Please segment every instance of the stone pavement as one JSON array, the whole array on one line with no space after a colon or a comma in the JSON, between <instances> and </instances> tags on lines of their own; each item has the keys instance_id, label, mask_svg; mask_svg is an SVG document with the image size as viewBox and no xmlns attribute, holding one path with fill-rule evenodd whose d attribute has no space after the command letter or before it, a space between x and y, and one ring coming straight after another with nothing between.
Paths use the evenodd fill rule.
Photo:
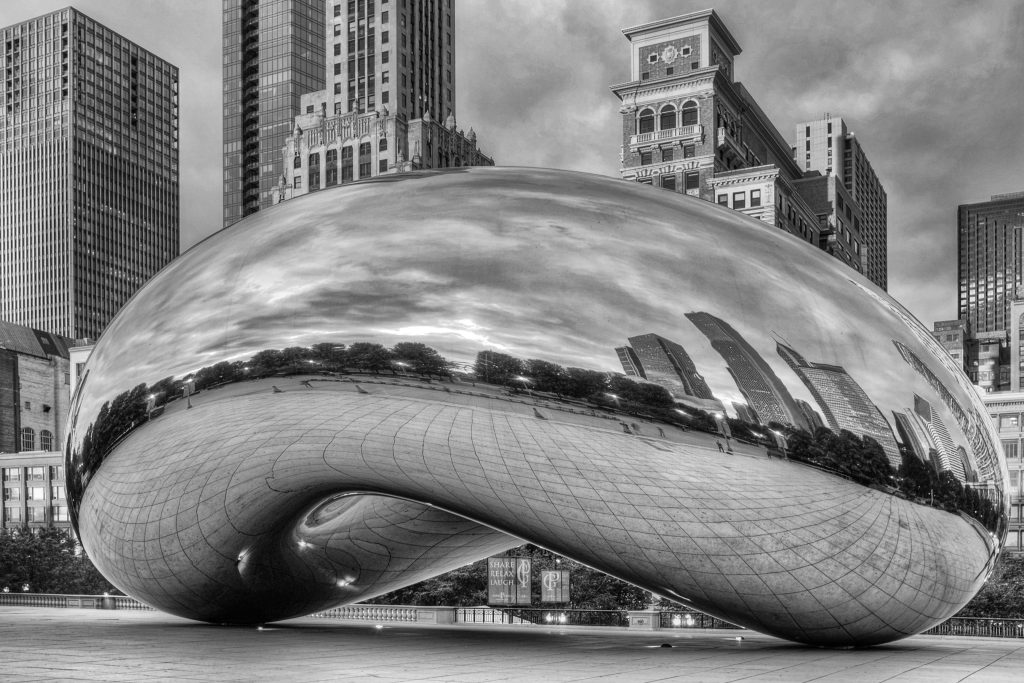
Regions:
<instances>
[{"instance_id":1,"label":"stone pavement","mask_svg":"<svg viewBox=\"0 0 1024 683\"><path fill-rule=\"evenodd\" d=\"M690 681L723 683L733 681L833 682L874 681L937 683L957 681L1001 683L1024 679L1024 640L916 636L890 645L857 650L830 650L805 647L746 631L737 640L737 631L666 631L645 633L616 628L580 628L384 625L343 623L322 619L303 618L259 629L205 625L154 612L2 607L0 611L0 679L7 681L290 681Z\"/></svg>"}]
</instances>

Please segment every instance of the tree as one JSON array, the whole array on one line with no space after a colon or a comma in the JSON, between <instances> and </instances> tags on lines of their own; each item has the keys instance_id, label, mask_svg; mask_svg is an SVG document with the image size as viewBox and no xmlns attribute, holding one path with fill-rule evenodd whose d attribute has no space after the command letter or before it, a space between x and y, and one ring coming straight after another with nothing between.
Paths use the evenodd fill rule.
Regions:
<instances>
[{"instance_id":1,"label":"tree","mask_svg":"<svg viewBox=\"0 0 1024 683\"><path fill-rule=\"evenodd\" d=\"M510 355L488 350L478 352L474 367L474 372L480 381L491 384L510 385L515 377L524 374L524 368L521 360Z\"/></svg>"},{"instance_id":2,"label":"tree","mask_svg":"<svg viewBox=\"0 0 1024 683\"><path fill-rule=\"evenodd\" d=\"M416 342L401 342L392 347L392 354L396 361L401 361L407 363L413 372L429 376L436 375L440 378L448 375L449 364L436 350L424 344Z\"/></svg>"},{"instance_id":3,"label":"tree","mask_svg":"<svg viewBox=\"0 0 1024 683\"><path fill-rule=\"evenodd\" d=\"M390 368L393 357L392 352L380 344L365 342L357 342L348 347L346 354L346 364L361 370L368 371L379 374L381 370Z\"/></svg>"},{"instance_id":4,"label":"tree","mask_svg":"<svg viewBox=\"0 0 1024 683\"><path fill-rule=\"evenodd\" d=\"M80 550L70 530L58 528L38 528L0 529L0 587L6 587L13 591L22 591L27 584L29 592L96 595L106 592L115 593L116 589L104 579L85 554Z\"/></svg>"}]
</instances>

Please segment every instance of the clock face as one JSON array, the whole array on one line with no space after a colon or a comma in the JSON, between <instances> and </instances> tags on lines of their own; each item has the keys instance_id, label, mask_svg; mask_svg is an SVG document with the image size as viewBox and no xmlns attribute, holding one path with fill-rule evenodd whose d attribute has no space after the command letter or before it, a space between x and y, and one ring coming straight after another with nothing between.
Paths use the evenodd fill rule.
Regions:
<instances>
[{"instance_id":1,"label":"clock face","mask_svg":"<svg viewBox=\"0 0 1024 683\"><path fill-rule=\"evenodd\" d=\"M670 45L663 50L661 54L661 59L666 63L670 64L675 61L678 55L678 51L676 47Z\"/></svg>"}]
</instances>

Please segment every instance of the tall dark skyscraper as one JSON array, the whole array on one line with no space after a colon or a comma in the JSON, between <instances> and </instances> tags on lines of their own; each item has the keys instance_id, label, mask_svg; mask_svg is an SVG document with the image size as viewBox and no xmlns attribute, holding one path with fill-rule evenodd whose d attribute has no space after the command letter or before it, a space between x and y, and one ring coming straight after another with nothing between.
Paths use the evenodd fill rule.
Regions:
<instances>
[{"instance_id":1,"label":"tall dark skyscraper","mask_svg":"<svg viewBox=\"0 0 1024 683\"><path fill-rule=\"evenodd\" d=\"M0 111L0 195L4 200L0 219L0 319L72 338L96 337L133 293L179 253L178 68L71 7L0 29L5 75Z\"/></svg>"},{"instance_id":2,"label":"tall dark skyscraper","mask_svg":"<svg viewBox=\"0 0 1024 683\"><path fill-rule=\"evenodd\" d=\"M811 426L783 383L760 354L728 323L706 312L692 312L685 315L708 339L713 347L725 360L729 372L748 405L757 415L760 422L764 424L775 421L785 424L790 424L810 430Z\"/></svg>"},{"instance_id":3,"label":"tall dark skyscraper","mask_svg":"<svg viewBox=\"0 0 1024 683\"><path fill-rule=\"evenodd\" d=\"M669 390L676 397L688 396L708 400L716 400L704 379L697 370L691 358L682 346L656 334L646 334L628 338L631 346L616 349L627 375L638 375Z\"/></svg>"},{"instance_id":4,"label":"tall dark skyscraper","mask_svg":"<svg viewBox=\"0 0 1024 683\"><path fill-rule=\"evenodd\" d=\"M330 3L325 0L223 0L223 121L224 225L228 226L245 216L272 205L271 193L282 173L282 149L300 111L300 95L325 88L325 29L328 6L343 7L343 2Z\"/></svg>"},{"instance_id":5,"label":"tall dark skyscraper","mask_svg":"<svg viewBox=\"0 0 1024 683\"><path fill-rule=\"evenodd\" d=\"M1015 329L1009 318L1009 311L1014 295L1022 284L1022 265L1024 261L1022 233L1024 226L1024 192L993 196L990 201L958 206L958 318L969 322L971 330L974 334Z\"/></svg>"},{"instance_id":6,"label":"tall dark skyscraper","mask_svg":"<svg viewBox=\"0 0 1024 683\"><path fill-rule=\"evenodd\" d=\"M890 425L860 385L840 366L809 362L793 348L777 342L777 352L802 381L819 405L831 429L837 432L844 429L861 437L869 437L880 444L892 466L900 467L901 457Z\"/></svg>"}]
</instances>

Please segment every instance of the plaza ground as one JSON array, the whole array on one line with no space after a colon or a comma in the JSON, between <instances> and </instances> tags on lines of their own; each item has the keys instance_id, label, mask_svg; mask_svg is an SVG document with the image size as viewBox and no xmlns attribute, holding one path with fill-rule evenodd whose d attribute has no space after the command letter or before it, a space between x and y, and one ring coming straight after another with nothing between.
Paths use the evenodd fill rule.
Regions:
<instances>
[{"instance_id":1,"label":"plaza ground","mask_svg":"<svg viewBox=\"0 0 1024 683\"><path fill-rule=\"evenodd\" d=\"M155 680L216 681L655 681L742 681L825 682L868 681L939 683L965 680L971 683L1024 680L1024 640L921 636L863 650L830 650L806 647L746 631L680 630L637 632L621 628L382 625L304 618L258 628L224 627L197 623L159 613L74 609L4 607L0 608L0 677L5 681L132 681Z\"/></svg>"}]
</instances>

